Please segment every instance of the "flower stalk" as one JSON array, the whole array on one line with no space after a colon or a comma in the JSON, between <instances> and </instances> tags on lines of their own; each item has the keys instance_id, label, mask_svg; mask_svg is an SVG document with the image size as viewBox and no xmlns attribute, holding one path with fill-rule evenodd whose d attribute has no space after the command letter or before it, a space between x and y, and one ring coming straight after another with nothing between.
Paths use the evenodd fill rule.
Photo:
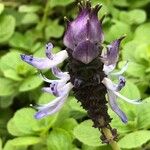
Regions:
<instances>
[{"instance_id":1,"label":"flower stalk","mask_svg":"<svg viewBox=\"0 0 150 150\"><path fill-rule=\"evenodd\" d=\"M109 128L105 127L101 128L101 131L105 137L108 142L109 145L110 143L110 147L111 146L113 150L121 150L119 146L115 140L114 139L113 133L112 132ZM104 121L104 120L103 119L103 121ZM101 121L100 122L101 124Z\"/></svg>"}]
</instances>

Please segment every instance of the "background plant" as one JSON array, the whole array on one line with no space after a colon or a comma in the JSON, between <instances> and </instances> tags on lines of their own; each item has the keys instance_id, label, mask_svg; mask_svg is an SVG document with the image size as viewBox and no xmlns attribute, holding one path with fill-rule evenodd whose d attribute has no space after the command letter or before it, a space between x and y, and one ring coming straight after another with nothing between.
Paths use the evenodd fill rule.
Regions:
<instances>
[{"instance_id":1,"label":"background plant","mask_svg":"<svg viewBox=\"0 0 150 150\"><path fill-rule=\"evenodd\" d=\"M53 98L51 95L44 93L40 90L43 84L44 84L38 75L39 74L36 70L20 60L20 53L33 54L36 56L43 56L44 45L50 41L55 45L55 52L63 49L62 38L65 28L65 23L62 17L74 18L74 15L77 10L76 7L77 1L69 0L45 0L41 1L37 0L33 1L29 0L0 0L0 113L0 150L79 150L108 150L111 148L99 142L99 134L97 130L92 128L92 123L88 118L85 112L71 95L67 103L61 111L55 115L43 119L38 121L33 118L35 111L29 104L45 103ZM130 98L134 98L141 97L145 103L139 106L135 106L124 103L120 104L130 119L127 125L122 124L116 116L111 111L113 118L112 125L119 130L119 144L122 149L141 150L150 149L150 90L150 34L150 18L149 14L150 0L92 0L93 4L102 3L103 7L100 12L99 17L101 17L106 13L106 17L104 21L103 26L106 41L106 44L126 33L127 37L122 44L122 49L120 53L122 62L118 64L118 70L128 59L129 63L129 67L126 73L128 80L126 87L121 91ZM46 76L53 77L50 71L44 73ZM60 67L64 69L67 63L63 63Z\"/></svg>"}]
</instances>

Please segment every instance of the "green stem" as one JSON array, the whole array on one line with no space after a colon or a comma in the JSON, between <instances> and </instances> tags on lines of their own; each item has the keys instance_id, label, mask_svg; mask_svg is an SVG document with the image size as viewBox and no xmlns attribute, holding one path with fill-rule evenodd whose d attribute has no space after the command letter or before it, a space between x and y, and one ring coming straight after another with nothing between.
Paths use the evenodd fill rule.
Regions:
<instances>
[{"instance_id":1,"label":"green stem","mask_svg":"<svg viewBox=\"0 0 150 150\"><path fill-rule=\"evenodd\" d=\"M113 136L111 130L105 127L106 128L103 128L101 129L104 134L106 138L109 142L109 143L113 150L121 150L119 147L119 146L116 141L113 140Z\"/></svg>"},{"instance_id":2,"label":"green stem","mask_svg":"<svg viewBox=\"0 0 150 150\"><path fill-rule=\"evenodd\" d=\"M50 11L50 0L47 0L45 6L45 8L43 14L43 15L41 23L40 21L36 28L37 30L41 30L45 27L47 19L47 17Z\"/></svg>"}]
</instances>

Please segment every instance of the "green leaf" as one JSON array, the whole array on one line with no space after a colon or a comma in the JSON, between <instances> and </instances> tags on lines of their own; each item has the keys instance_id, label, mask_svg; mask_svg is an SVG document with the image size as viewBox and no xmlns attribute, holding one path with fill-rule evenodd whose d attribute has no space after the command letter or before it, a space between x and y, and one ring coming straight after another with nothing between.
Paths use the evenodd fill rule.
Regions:
<instances>
[{"instance_id":1,"label":"green leaf","mask_svg":"<svg viewBox=\"0 0 150 150\"><path fill-rule=\"evenodd\" d=\"M32 145L38 144L41 140L41 138L39 137L29 136L25 136L27 137L21 137L15 138L11 140L8 140L6 144L7 145L5 145L3 150L26 150L27 148L27 146Z\"/></svg>"},{"instance_id":2,"label":"green leaf","mask_svg":"<svg viewBox=\"0 0 150 150\"><path fill-rule=\"evenodd\" d=\"M127 0L129 4L129 7L134 8L140 7L144 6L150 2L149 0L141 0L143 1L139 0Z\"/></svg>"},{"instance_id":3,"label":"green leaf","mask_svg":"<svg viewBox=\"0 0 150 150\"><path fill-rule=\"evenodd\" d=\"M25 13L21 19L20 22L22 24L26 24L24 25L29 24L34 24L39 22L39 16L35 13Z\"/></svg>"},{"instance_id":4,"label":"green leaf","mask_svg":"<svg viewBox=\"0 0 150 150\"><path fill-rule=\"evenodd\" d=\"M15 20L13 16L9 15L1 15L0 18L0 43L6 42L13 34L15 29Z\"/></svg>"},{"instance_id":5,"label":"green leaf","mask_svg":"<svg viewBox=\"0 0 150 150\"><path fill-rule=\"evenodd\" d=\"M85 144L89 146L101 146L102 144L99 137L100 137L100 133L99 130L91 126L93 125L92 121L88 120L86 121L85 121L80 124L74 128L74 136L80 141Z\"/></svg>"},{"instance_id":6,"label":"green leaf","mask_svg":"<svg viewBox=\"0 0 150 150\"><path fill-rule=\"evenodd\" d=\"M143 63L145 65L143 66L149 67L149 65L150 64L146 63L150 61L150 44L145 43L141 43L137 48L136 50L135 48L135 56L136 60L140 63Z\"/></svg>"},{"instance_id":7,"label":"green leaf","mask_svg":"<svg viewBox=\"0 0 150 150\"><path fill-rule=\"evenodd\" d=\"M146 15L145 11L144 11L140 9L135 9L128 12L126 11L121 11L119 17L121 21L126 22L126 23L131 25L134 24L139 24L143 23L146 19Z\"/></svg>"},{"instance_id":8,"label":"green leaf","mask_svg":"<svg viewBox=\"0 0 150 150\"><path fill-rule=\"evenodd\" d=\"M77 102L77 99L73 97L71 97L68 102L68 104L70 108L71 115L72 117L77 119L80 118L81 118L87 114L87 113L82 107L80 102Z\"/></svg>"},{"instance_id":9,"label":"green leaf","mask_svg":"<svg viewBox=\"0 0 150 150\"><path fill-rule=\"evenodd\" d=\"M33 45L33 40L32 42L31 36L20 34L22 33L16 32L15 32L11 39L10 38L9 43L12 47L24 49L30 51L32 50L30 50Z\"/></svg>"},{"instance_id":10,"label":"green leaf","mask_svg":"<svg viewBox=\"0 0 150 150\"><path fill-rule=\"evenodd\" d=\"M113 0L113 4L117 6L124 7L126 7L130 4L126 1L128 0Z\"/></svg>"},{"instance_id":11,"label":"green leaf","mask_svg":"<svg viewBox=\"0 0 150 150\"><path fill-rule=\"evenodd\" d=\"M146 68L145 66L134 62L129 62L128 68L126 72L128 73L126 74L133 76L133 77L137 77L141 78L145 76L145 72ZM122 66L122 62L121 63L120 61L119 66Z\"/></svg>"},{"instance_id":12,"label":"green leaf","mask_svg":"<svg viewBox=\"0 0 150 150\"><path fill-rule=\"evenodd\" d=\"M19 12L30 13L37 12L41 10L41 6L37 5L23 5L19 6L19 11L18 9Z\"/></svg>"},{"instance_id":13,"label":"green leaf","mask_svg":"<svg viewBox=\"0 0 150 150\"><path fill-rule=\"evenodd\" d=\"M149 41L150 37L150 23L147 23L143 24L136 28L135 35L134 37L136 37L133 39L140 43L150 43L150 39Z\"/></svg>"},{"instance_id":14,"label":"green leaf","mask_svg":"<svg viewBox=\"0 0 150 150\"><path fill-rule=\"evenodd\" d=\"M34 109L30 108L25 108L18 110L15 114L12 121L11 119L9 123L8 121L8 131L13 135L31 135L35 133L35 130L40 129L38 122L34 117L35 111ZM16 130L14 132L13 130L16 126Z\"/></svg>"},{"instance_id":15,"label":"green leaf","mask_svg":"<svg viewBox=\"0 0 150 150\"><path fill-rule=\"evenodd\" d=\"M137 108L137 113L138 117L137 120L137 124L139 129L149 129L150 127L150 122L147 120L150 120L150 108L149 110L150 106L150 98L148 98L142 101L144 102L139 106Z\"/></svg>"},{"instance_id":16,"label":"green leaf","mask_svg":"<svg viewBox=\"0 0 150 150\"><path fill-rule=\"evenodd\" d=\"M83 144L82 146L82 150L112 150L112 148L108 145L101 146L97 147L94 147L86 145Z\"/></svg>"},{"instance_id":17,"label":"green leaf","mask_svg":"<svg viewBox=\"0 0 150 150\"><path fill-rule=\"evenodd\" d=\"M6 144L4 146L3 150L27 150L27 146L17 146L17 147L12 145L11 140L8 140Z\"/></svg>"},{"instance_id":18,"label":"green leaf","mask_svg":"<svg viewBox=\"0 0 150 150\"><path fill-rule=\"evenodd\" d=\"M21 60L20 55L20 53L16 51L12 51L8 53L2 57L1 56L0 63L0 69L3 73L5 77L9 78L16 81L20 81L22 78L18 75L25 75L29 72L35 73L34 72L36 71L33 69L34 68L30 66Z\"/></svg>"},{"instance_id":19,"label":"green leaf","mask_svg":"<svg viewBox=\"0 0 150 150\"><path fill-rule=\"evenodd\" d=\"M47 40L52 37L56 38L60 38L58 37L62 36L63 32L64 32L64 28L60 25L59 25L57 20L55 21L52 22L52 21L48 23L45 29L45 36Z\"/></svg>"},{"instance_id":20,"label":"green leaf","mask_svg":"<svg viewBox=\"0 0 150 150\"><path fill-rule=\"evenodd\" d=\"M40 137L29 136L25 136L27 137L21 137L15 138L12 140L11 141L12 146L20 146L33 145L38 143L42 140L41 139Z\"/></svg>"},{"instance_id":21,"label":"green leaf","mask_svg":"<svg viewBox=\"0 0 150 150\"><path fill-rule=\"evenodd\" d=\"M0 78L0 96L8 96L14 94L16 92L15 83L14 81L4 78Z\"/></svg>"},{"instance_id":22,"label":"green leaf","mask_svg":"<svg viewBox=\"0 0 150 150\"><path fill-rule=\"evenodd\" d=\"M6 96L0 97L0 107L2 108L6 108L10 106L13 102L13 100L14 96L10 95L12 96Z\"/></svg>"},{"instance_id":23,"label":"green leaf","mask_svg":"<svg viewBox=\"0 0 150 150\"><path fill-rule=\"evenodd\" d=\"M0 14L3 12L4 8L4 4L2 3L0 3Z\"/></svg>"},{"instance_id":24,"label":"green leaf","mask_svg":"<svg viewBox=\"0 0 150 150\"><path fill-rule=\"evenodd\" d=\"M52 2L49 4L53 7L58 6L65 6L75 1L71 0L56 0L58 1L54 0L49 1Z\"/></svg>"},{"instance_id":25,"label":"green leaf","mask_svg":"<svg viewBox=\"0 0 150 150\"><path fill-rule=\"evenodd\" d=\"M64 129L70 133L70 135L74 136L73 135L73 129L78 125L77 121L73 118L68 118L64 120L60 126L60 128Z\"/></svg>"},{"instance_id":26,"label":"green leaf","mask_svg":"<svg viewBox=\"0 0 150 150\"><path fill-rule=\"evenodd\" d=\"M106 41L111 42L116 39L124 35L125 34L127 34L128 35L126 39L125 40L125 41L130 38L132 34L130 33L132 33L131 30L130 26L127 24L119 21L115 21L115 24L111 26L109 30L107 30L109 29L105 30L105 37L106 35L105 39Z\"/></svg>"},{"instance_id":27,"label":"green leaf","mask_svg":"<svg viewBox=\"0 0 150 150\"><path fill-rule=\"evenodd\" d=\"M121 94L130 99L139 99L141 98L139 89L138 88L134 83L129 80L126 82L126 86L121 90ZM118 101L119 102L121 102L121 107L122 105L123 110L125 110L125 111L128 115L129 121L130 119L133 120L135 116L133 118L133 115L137 115L136 112L136 107L140 106L138 105L134 105L126 102L119 98Z\"/></svg>"},{"instance_id":28,"label":"green leaf","mask_svg":"<svg viewBox=\"0 0 150 150\"><path fill-rule=\"evenodd\" d=\"M19 131L19 130L15 124L15 123L14 119L10 119L7 125L8 132L12 135L17 136L22 136L25 134L21 131Z\"/></svg>"},{"instance_id":29,"label":"green leaf","mask_svg":"<svg viewBox=\"0 0 150 150\"><path fill-rule=\"evenodd\" d=\"M119 133L124 134L128 133L129 132L133 132L133 131L138 129L137 120L137 107L140 107L140 105L134 105L126 102L119 98L118 97L117 102L118 104L121 109L126 115L128 119L128 123L125 125L120 119L114 112L110 111L111 117L113 118L112 123L111 123L113 127L117 129ZM132 82L128 80L126 83L126 86L121 90L121 94L126 97L130 99L140 99L140 92L136 85L132 83Z\"/></svg>"},{"instance_id":30,"label":"green leaf","mask_svg":"<svg viewBox=\"0 0 150 150\"><path fill-rule=\"evenodd\" d=\"M36 75L32 76L34 75L27 77L21 84L19 88L19 91L22 92L31 90L36 88L40 86L43 81Z\"/></svg>"},{"instance_id":31,"label":"green leaf","mask_svg":"<svg viewBox=\"0 0 150 150\"><path fill-rule=\"evenodd\" d=\"M127 42L123 47L122 54L123 60L127 61L128 59L129 62L132 61L130 62L134 61L132 62L136 61L135 55L135 51L139 44L139 42L134 40L134 41Z\"/></svg>"},{"instance_id":32,"label":"green leaf","mask_svg":"<svg viewBox=\"0 0 150 150\"><path fill-rule=\"evenodd\" d=\"M118 144L119 144L121 148L131 149L140 147L144 144L150 140L150 131L142 130L140 131L136 131L126 135L120 140L119 140Z\"/></svg>"},{"instance_id":33,"label":"green leaf","mask_svg":"<svg viewBox=\"0 0 150 150\"><path fill-rule=\"evenodd\" d=\"M47 139L47 142L48 150L70 150L72 146L72 142L71 137L68 132L62 129L57 129L59 128L52 130L49 135Z\"/></svg>"}]
</instances>

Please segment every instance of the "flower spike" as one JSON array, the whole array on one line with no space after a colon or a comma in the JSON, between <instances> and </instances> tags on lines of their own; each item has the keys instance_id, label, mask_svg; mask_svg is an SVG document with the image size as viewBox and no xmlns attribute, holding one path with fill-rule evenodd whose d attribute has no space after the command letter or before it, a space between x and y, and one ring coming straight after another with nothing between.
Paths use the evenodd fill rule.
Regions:
<instances>
[{"instance_id":1,"label":"flower spike","mask_svg":"<svg viewBox=\"0 0 150 150\"><path fill-rule=\"evenodd\" d=\"M102 44L104 40L104 37L102 29L102 23L104 16L99 22L98 16L98 12L102 6L98 4L94 7L91 6L91 0L80 0L78 4L79 9L79 13L73 21L69 21L65 16L64 18L67 23L67 27L64 34L63 43L66 47L66 50L63 50L55 54L52 53L53 46L51 43L47 43L45 52L46 58L39 58L29 55L22 54L20 58L24 61L40 70L45 69L49 69L52 73L57 79L53 80L46 78L41 72L40 75L42 77L43 81L47 82L48 86L42 88L43 91L52 94L57 97L55 99L47 104L36 106L37 112L35 115L35 119L40 119L46 116L51 115L59 111L63 106L69 94L70 90L73 90L74 95L77 100L81 102L82 107L87 111L88 115L92 120L94 124L93 127L98 128L101 133L101 138L104 143L110 143L118 149L115 142L117 135L117 133L114 128L113 130L110 125L112 118L109 116L107 102L111 108L119 117L123 123L127 123L128 119L124 112L122 111L117 102L117 98L120 98L125 101L132 104L140 104L140 101L138 99L132 100L129 99L119 93L121 89L125 86L126 82L125 78L121 75L126 71L128 65L128 61L119 72L112 73L116 66L117 62L119 58L119 49L121 42L125 37L125 35L115 40L109 45L106 47ZM67 58L67 71L63 72L59 69L57 65L65 60ZM118 83L113 83L110 78L114 77L118 78ZM108 100L106 99L106 95L108 96ZM104 51L106 48L106 52Z\"/></svg>"}]
</instances>

